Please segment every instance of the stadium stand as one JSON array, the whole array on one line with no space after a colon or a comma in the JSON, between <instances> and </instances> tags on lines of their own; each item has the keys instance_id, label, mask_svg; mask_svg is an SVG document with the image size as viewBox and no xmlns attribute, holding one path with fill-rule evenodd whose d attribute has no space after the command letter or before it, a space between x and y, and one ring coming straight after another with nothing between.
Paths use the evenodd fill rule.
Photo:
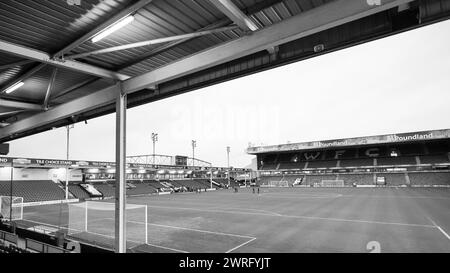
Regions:
<instances>
[{"instance_id":1,"label":"stadium stand","mask_svg":"<svg viewBox=\"0 0 450 273\"><path fill-rule=\"evenodd\" d=\"M314 183L320 183L324 180L337 180L337 175L331 174L327 175L306 175L303 184L306 185L314 185Z\"/></svg>"},{"instance_id":2,"label":"stadium stand","mask_svg":"<svg viewBox=\"0 0 450 273\"><path fill-rule=\"evenodd\" d=\"M208 188L203 184L195 180L185 179L182 180L178 180L176 181L185 187L186 187L188 191L200 189L203 189Z\"/></svg>"},{"instance_id":3,"label":"stadium stand","mask_svg":"<svg viewBox=\"0 0 450 273\"><path fill-rule=\"evenodd\" d=\"M340 167L354 167L369 166L373 166L374 164L374 160L371 158L361 158L357 159L348 159L340 160Z\"/></svg>"},{"instance_id":4,"label":"stadium stand","mask_svg":"<svg viewBox=\"0 0 450 273\"><path fill-rule=\"evenodd\" d=\"M408 175L412 186L413 185L450 185L450 172L410 172Z\"/></svg>"},{"instance_id":5,"label":"stadium stand","mask_svg":"<svg viewBox=\"0 0 450 273\"><path fill-rule=\"evenodd\" d=\"M279 168L280 169L301 169L305 168L305 162L281 162Z\"/></svg>"},{"instance_id":6,"label":"stadium stand","mask_svg":"<svg viewBox=\"0 0 450 273\"><path fill-rule=\"evenodd\" d=\"M5 245L1 245L0 243L0 254L14 254L29 253L33 253L25 249L20 248L11 244L12 245L7 246Z\"/></svg>"},{"instance_id":7,"label":"stadium stand","mask_svg":"<svg viewBox=\"0 0 450 273\"><path fill-rule=\"evenodd\" d=\"M147 183L139 182L133 182L135 183L131 183L135 186L127 189L127 195L142 195L156 193L157 191L157 189L151 186Z\"/></svg>"},{"instance_id":8,"label":"stadium stand","mask_svg":"<svg viewBox=\"0 0 450 273\"><path fill-rule=\"evenodd\" d=\"M82 187L78 184L69 184L69 192L72 193L73 196L78 199L86 199L91 197L89 193Z\"/></svg>"},{"instance_id":9,"label":"stadium stand","mask_svg":"<svg viewBox=\"0 0 450 273\"><path fill-rule=\"evenodd\" d=\"M446 163L450 163L450 162L447 155L445 154L441 154L439 155L424 155L419 157L421 165L422 164L435 164Z\"/></svg>"},{"instance_id":10,"label":"stadium stand","mask_svg":"<svg viewBox=\"0 0 450 273\"><path fill-rule=\"evenodd\" d=\"M13 181L13 195L23 197L23 202L36 202L57 200L61 200L65 198L65 193L55 182L48 180L38 180L34 181L24 180ZM0 181L0 195L10 195L10 181Z\"/></svg>"},{"instance_id":11,"label":"stadium stand","mask_svg":"<svg viewBox=\"0 0 450 273\"><path fill-rule=\"evenodd\" d=\"M102 193L103 197L111 197L115 195L115 190L113 186L113 185L106 183L93 183L95 184L91 184L101 193Z\"/></svg>"},{"instance_id":12,"label":"stadium stand","mask_svg":"<svg viewBox=\"0 0 450 273\"><path fill-rule=\"evenodd\" d=\"M416 164L416 160L414 156L402 156L398 157L383 157L377 158L377 166L381 166L398 165L414 165Z\"/></svg>"},{"instance_id":13,"label":"stadium stand","mask_svg":"<svg viewBox=\"0 0 450 273\"><path fill-rule=\"evenodd\" d=\"M309 161L307 168L329 168L336 167L337 165L337 161L335 160L319 160L315 161Z\"/></svg>"},{"instance_id":14,"label":"stadium stand","mask_svg":"<svg viewBox=\"0 0 450 273\"><path fill-rule=\"evenodd\" d=\"M277 163L273 164L269 163L265 163L261 168L261 170L272 170L277 169L278 164Z\"/></svg>"}]
</instances>

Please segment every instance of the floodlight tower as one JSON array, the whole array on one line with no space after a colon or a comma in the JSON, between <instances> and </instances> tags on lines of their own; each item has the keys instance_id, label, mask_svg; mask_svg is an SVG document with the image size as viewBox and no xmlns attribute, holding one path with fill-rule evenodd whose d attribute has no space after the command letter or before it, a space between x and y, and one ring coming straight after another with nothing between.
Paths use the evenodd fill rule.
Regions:
<instances>
[{"instance_id":1,"label":"floodlight tower","mask_svg":"<svg viewBox=\"0 0 450 273\"><path fill-rule=\"evenodd\" d=\"M153 144L153 164L155 164L155 145L158 140L158 133L152 133L151 137Z\"/></svg>"},{"instance_id":2,"label":"floodlight tower","mask_svg":"<svg viewBox=\"0 0 450 273\"><path fill-rule=\"evenodd\" d=\"M192 158L193 160L192 165L194 168L194 162L195 154L196 142L197 144L196 140L192 140Z\"/></svg>"},{"instance_id":3,"label":"floodlight tower","mask_svg":"<svg viewBox=\"0 0 450 273\"><path fill-rule=\"evenodd\" d=\"M192 180L193 178L194 169L195 163L195 152L196 142L197 144L196 140L192 140L192 164L193 168L192 173Z\"/></svg>"},{"instance_id":4,"label":"floodlight tower","mask_svg":"<svg viewBox=\"0 0 450 273\"><path fill-rule=\"evenodd\" d=\"M228 175L227 175L228 177L228 188L230 185L230 167L229 158L230 150L230 146L228 146L226 147L227 153L227 163L228 173L227 171Z\"/></svg>"}]
</instances>

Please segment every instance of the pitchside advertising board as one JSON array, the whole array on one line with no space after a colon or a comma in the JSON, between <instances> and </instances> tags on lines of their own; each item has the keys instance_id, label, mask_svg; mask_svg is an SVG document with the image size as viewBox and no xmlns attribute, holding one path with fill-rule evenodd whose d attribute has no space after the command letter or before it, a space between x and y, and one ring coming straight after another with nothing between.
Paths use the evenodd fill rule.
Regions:
<instances>
[{"instance_id":1,"label":"pitchside advertising board","mask_svg":"<svg viewBox=\"0 0 450 273\"><path fill-rule=\"evenodd\" d=\"M100 168L104 169L109 168L115 168L115 162L82 161L70 160L47 159L25 158L0 157L0 166L11 166L11 165L23 167L32 166L37 166L47 168L58 167L81 168ZM226 168L219 168L207 167L195 166L195 167L184 165L156 165L150 164L128 163L127 168L143 169L141 168L150 169L182 169L205 170L221 170ZM240 171L246 171L246 169L233 169Z\"/></svg>"},{"instance_id":2,"label":"pitchside advertising board","mask_svg":"<svg viewBox=\"0 0 450 273\"><path fill-rule=\"evenodd\" d=\"M442 130L426 131L407 133L395 134L353 138L322 141L306 142L302 143L284 144L268 146L254 147L249 147L246 153L253 154L271 152L292 151L312 149L323 148L338 147L353 146L375 144L397 143L429 140L450 138L450 129L446 129Z\"/></svg>"}]
</instances>

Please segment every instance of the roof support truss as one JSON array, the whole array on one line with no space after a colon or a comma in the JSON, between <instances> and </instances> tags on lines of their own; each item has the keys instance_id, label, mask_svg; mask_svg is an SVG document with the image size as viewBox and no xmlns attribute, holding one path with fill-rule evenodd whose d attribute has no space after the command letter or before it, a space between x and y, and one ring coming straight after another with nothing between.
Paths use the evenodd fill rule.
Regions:
<instances>
[{"instance_id":1,"label":"roof support truss","mask_svg":"<svg viewBox=\"0 0 450 273\"><path fill-rule=\"evenodd\" d=\"M44 52L0 40L0 51L20 57L39 62L52 65L58 67L67 69L91 75L104 78L109 78L117 80L125 80L131 77L126 75L112 71L87 64L80 62L69 60L54 59L48 54Z\"/></svg>"},{"instance_id":2,"label":"roof support truss","mask_svg":"<svg viewBox=\"0 0 450 273\"><path fill-rule=\"evenodd\" d=\"M15 108L19 109L28 110L38 111L43 110L42 106L38 104L29 103L14 101L12 100L0 99L0 106L7 107Z\"/></svg>"},{"instance_id":3,"label":"roof support truss","mask_svg":"<svg viewBox=\"0 0 450 273\"><path fill-rule=\"evenodd\" d=\"M237 25L243 30L249 32L258 30L258 26L246 15L230 0L210 0L210 2Z\"/></svg>"},{"instance_id":4,"label":"roof support truss","mask_svg":"<svg viewBox=\"0 0 450 273\"><path fill-rule=\"evenodd\" d=\"M314 9L307 11L264 29L258 30L252 34L215 47L139 76L130 79L123 82L122 91L126 93L131 93L148 87L202 70L213 66L285 43L331 28L413 1L414 0L384 0L381 5L370 6L366 1L356 0L336 0ZM9 136L48 124L79 113L87 111L112 103L115 99L115 86L114 86L55 107L46 112L40 113L0 129L0 139L5 139Z\"/></svg>"},{"instance_id":5,"label":"roof support truss","mask_svg":"<svg viewBox=\"0 0 450 273\"><path fill-rule=\"evenodd\" d=\"M44 101L43 106L43 107L46 111L48 108L49 101L52 89L53 88L57 73L58 68L54 68L48 85Z\"/></svg>"}]
</instances>

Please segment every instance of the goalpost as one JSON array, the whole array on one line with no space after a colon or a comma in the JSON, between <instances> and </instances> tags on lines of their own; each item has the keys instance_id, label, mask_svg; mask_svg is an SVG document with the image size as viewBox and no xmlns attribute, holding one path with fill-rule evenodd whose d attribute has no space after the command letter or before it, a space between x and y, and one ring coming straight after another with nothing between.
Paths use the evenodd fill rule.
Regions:
<instances>
[{"instance_id":1,"label":"goalpost","mask_svg":"<svg viewBox=\"0 0 450 273\"><path fill-rule=\"evenodd\" d=\"M269 181L268 184L262 185L260 186L271 187L289 187L289 185L287 181Z\"/></svg>"},{"instance_id":2,"label":"goalpost","mask_svg":"<svg viewBox=\"0 0 450 273\"><path fill-rule=\"evenodd\" d=\"M87 201L85 202L68 204L69 219L68 220L68 235L75 237L86 238L92 239L94 237L99 240L102 238L114 238L115 222L115 204L111 203L94 201ZM125 215L126 213L126 234L127 240L137 243L146 244L148 243L148 230L147 207L146 205L131 204L126 204Z\"/></svg>"},{"instance_id":3,"label":"goalpost","mask_svg":"<svg viewBox=\"0 0 450 273\"><path fill-rule=\"evenodd\" d=\"M344 187L344 181L342 180L323 180L319 183L314 183L314 187Z\"/></svg>"},{"instance_id":4,"label":"goalpost","mask_svg":"<svg viewBox=\"0 0 450 273\"><path fill-rule=\"evenodd\" d=\"M3 217L3 220L8 220L6 221L13 220L22 220L23 218L23 197L12 196L0 196L0 212Z\"/></svg>"}]
</instances>

